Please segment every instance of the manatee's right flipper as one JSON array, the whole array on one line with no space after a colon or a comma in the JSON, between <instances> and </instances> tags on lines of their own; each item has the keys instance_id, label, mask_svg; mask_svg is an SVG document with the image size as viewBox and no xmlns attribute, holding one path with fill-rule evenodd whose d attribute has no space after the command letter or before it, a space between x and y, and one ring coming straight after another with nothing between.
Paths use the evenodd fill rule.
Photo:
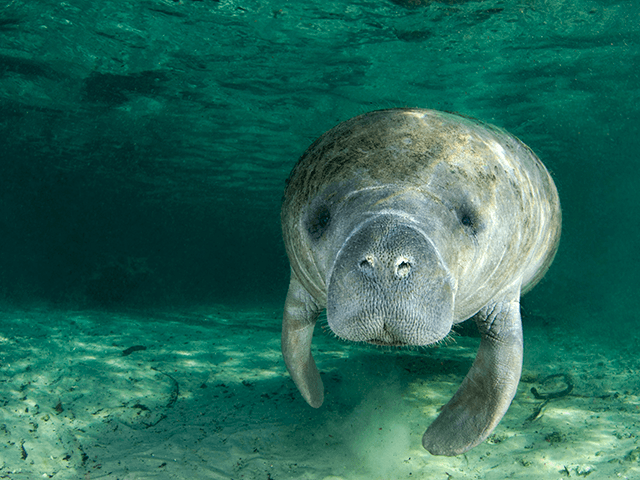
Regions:
<instances>
[{"instance_id":1,"label":"manatee's right flipper","mask_svg":"<svg viewBox=\"0 0 640 480\"><path fill-rule=\"evenodd\" d=\"M324 396L323 384L311 353L311 344L314 327L318 316L320 312L314 300L298 280L293 270L285 303L282 330L282 351L286 366L299 391L310 406L317 408L322 405Z\"/></svg>"},{"instance_id":2,"label":"manatee's right flipper","mask_svg":"<svg viewBox=\"0 0 640 480\"><path fill-rule=\"evenodd\" d=\"M521 373L523 349L522 330L519 305L519 287L514 298L485 307L475 318L482 336L480 347L473 365L455 395L443 408L439 416L428 428L423 437L423 445L431 454L452 456L466 452L486 439L505 414L516 392Z\"/></svg>"}]
</instances>

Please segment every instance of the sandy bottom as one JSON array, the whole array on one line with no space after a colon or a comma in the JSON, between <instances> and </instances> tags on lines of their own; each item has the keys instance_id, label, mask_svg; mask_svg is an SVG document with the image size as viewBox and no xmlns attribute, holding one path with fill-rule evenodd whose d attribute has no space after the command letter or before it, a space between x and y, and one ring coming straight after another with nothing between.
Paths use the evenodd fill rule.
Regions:
<instances>
[{"instance_id":1,"label":"sandy bottom","mask_svg":"<svg viewBox=\"0 0 640 480\"><path fill-rule=\"evenodd\" d=\"M510 410L489 440L466 454L452 458L434 457L421 448L421 435L459 385L470 366L480 340L459 335L450 345L418 351L399 351L344 343L316 328L315 358L323 375L326 392L325 404L317 411L304 403L285 370L279 347L280 308L232 309L222 306L187 312L117 313L36 310L0 312L0 479L213 479L308 480L483 479L640 478L640 357L640 342L636 332L630 332L622 342L609 342L605 336L570 333L534 318L525 325L525 360L523 380ZM566 389L566 377L546 378L555 374L569 374L574 387L570 395L543 403L530 392L532 387L541 392Z\"/></svg>"}]
</instances>

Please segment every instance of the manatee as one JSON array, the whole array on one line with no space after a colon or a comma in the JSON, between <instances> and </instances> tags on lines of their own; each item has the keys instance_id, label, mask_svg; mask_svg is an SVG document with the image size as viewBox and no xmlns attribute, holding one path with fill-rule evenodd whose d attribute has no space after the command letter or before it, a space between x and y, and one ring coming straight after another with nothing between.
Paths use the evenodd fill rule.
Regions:
<instances>
[{"instance_id":1,"label":"manatee","mask_svg":"<svg viewBox=\"0 0 640 480\"><path fill-rule=\"evenodd\" d=\"M499 128L465 116L424 109L392 109L370 112L343 122L321 136L303 154L287 179L281 213L283 237L292 273L283 313L282 350L286 366L300 393L310 406L317 408L324 402L323 384L310 350L315 320L325 308L330 329L341 339L387 346L426 346L443 340L454 325L473 317L482 337L476 359L454 396L443 408L423 436L422 445L433 455L458 455L484 441L504 416L515 394L521 373L523 348L519 298L543 277L557 252L561 228L561 212L557 190L546 168L532 151L517 138Z\"/></svg>"}]
</instances>

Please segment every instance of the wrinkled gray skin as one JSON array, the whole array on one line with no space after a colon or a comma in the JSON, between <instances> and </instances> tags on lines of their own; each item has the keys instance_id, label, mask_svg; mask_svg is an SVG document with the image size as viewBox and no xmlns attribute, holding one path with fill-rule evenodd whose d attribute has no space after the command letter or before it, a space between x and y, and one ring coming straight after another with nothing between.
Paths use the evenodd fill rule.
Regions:
<instances>
[{"instance_id":1,"label":"wrinkled gray skin","mask_svg":"<svg viewBox=\"0 0 640 480\"><path fill-rule=\"evenodd\" d=\"M557 250L562 220L556 187L544 166L530 149L504 130L460 116L430 110L395 109L369 113L343 122L319 138L303 155L288 178L282 206L283 235L291 267L291 278L283 316L282 349L287 368L304 399L315 409L323 403L323 386L311 352L312 333L319 313L326 308L330 330L343 339L380 345L428 345L442 340L454 325L473 316L482 336L476 360L458 390L423 436L423 446L434 455L458 455L484 441L504 415L514 397L521 372L523 346L519 297L535 285L546 272Z\"/></svg>"}]
</instances>

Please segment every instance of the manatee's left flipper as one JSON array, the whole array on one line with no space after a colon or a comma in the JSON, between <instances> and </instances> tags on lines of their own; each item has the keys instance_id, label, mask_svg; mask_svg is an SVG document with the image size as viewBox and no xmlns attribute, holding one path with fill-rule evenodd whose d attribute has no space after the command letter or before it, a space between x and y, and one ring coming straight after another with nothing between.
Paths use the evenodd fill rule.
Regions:
<instances>
[{"instance_id":1,"label":"manatee's left flipper","mask_svg":"<svg viewBox=\"0 0 640 480\"><path fill-rule=\"evenodd\" d=\"M292 271L288 294L285 303L283 318L281 347L286 366L299 391L310 406L317 408L322 405L324 397L323 384L311 353L311 345L314 327L320 311L315 301L298 280L294 272Z\"/></svg>"},{"instance_id":2,"label":"manatee's left flipper","mask_svg":"<svg viewBox=\"0 0 640 480\"><path fill-rule=\"evenodd\" d=\"M519 303L519 287L515 298L487 306L476 315L475 319L482 336L480 347L473 365L455 395L443 408L439 416L428 428L423 437L423 445L431 454L452 456L466 452L486 439L506 412L516 392L521 373L523 352L522 330Z\"/></svg>"}]
</instances>

